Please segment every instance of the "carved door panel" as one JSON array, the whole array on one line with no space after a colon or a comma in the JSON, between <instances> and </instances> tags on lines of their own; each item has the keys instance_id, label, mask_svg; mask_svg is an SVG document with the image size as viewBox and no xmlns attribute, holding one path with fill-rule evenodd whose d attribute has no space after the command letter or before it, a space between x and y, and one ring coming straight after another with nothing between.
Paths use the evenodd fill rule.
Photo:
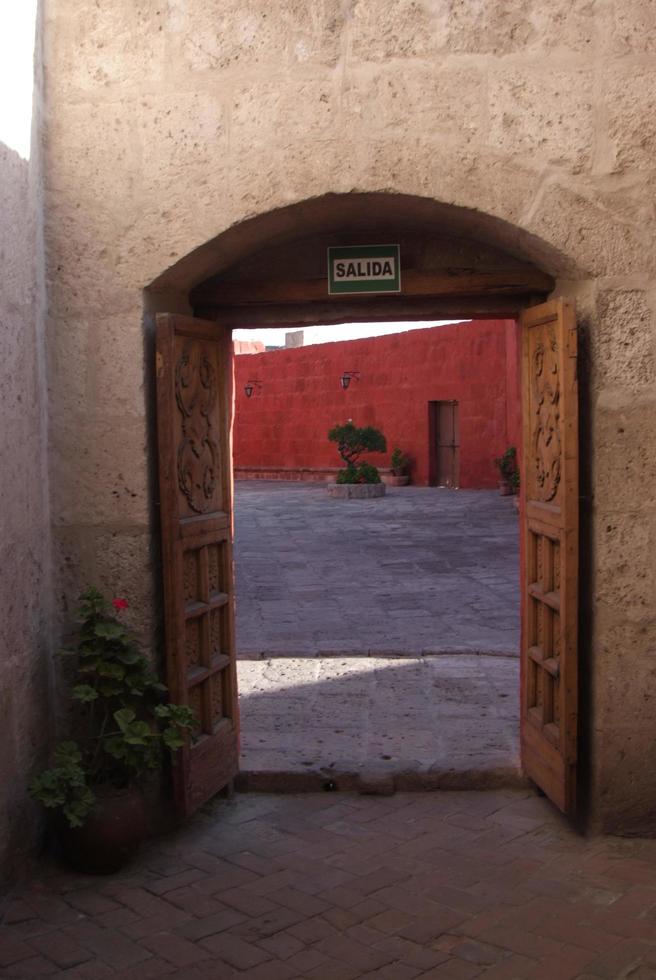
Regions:
<instances>
[{"instance_id":1,"label":"carved door panel","mask_svg":"<svg viewBox=\"0 0 656 980\"><path fill-rule=\"evenodd\" d=\"M165 615L167 680L172 701L189 705L197 717L197 727L173 766L174 790L178 809L187 816L231 781L238 769L238 718L233 598L231 434L232 402L232 344L230 331L217 324L178 315L157 316L157 416Z\"/></svg>"},{"instance_id":2,"label":"carved door panel","mask_svg":"<svg viewBox=\"0 0 656 980\"><path fill-rule=\"evenodd\" d=\"M555 300L524 311L522 318L522 401L523 423L522 494L523 553L522 558L521 720L522 759L524 770L563 812L574 813L576 799L577 715L578 510L578 432L577 337L574 307L563 300Z\"/></svg>"}]
</instances>

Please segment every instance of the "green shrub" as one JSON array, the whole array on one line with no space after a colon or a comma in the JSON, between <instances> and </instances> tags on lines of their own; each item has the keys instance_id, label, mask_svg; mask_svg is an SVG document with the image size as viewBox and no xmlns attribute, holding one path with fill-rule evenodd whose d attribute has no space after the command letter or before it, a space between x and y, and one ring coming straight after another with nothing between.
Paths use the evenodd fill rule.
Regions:
<instances>
[{"instance_id":1,"label":"green shrub","mask_svg":"<svg viewBox=\"0 0 656 980\"><path fill-rule=\"evenodd\" d=\"M381 482L380 475L377 467L365 461L357 466L349 466L338 471L336 482L339 484L373 484Z\"/></svg>"},{"instance_id":2,"label":"green shrub","mask_svg":"<svg viewBox=\"0 0 656 980\"><path fill-rule=\"evenodd\" d=\"M499 471L502 478L512 482L514 473L518 472L516 447L508 447L501 457L497 457L494 461Z\"/></svg>"},{"instance_id":3,"label":"green shrub","mask_svg":"<svg viewBox=\"0 0 656 980\"><path fill-rule=\"evenodd\" d=\"M351 421L332 428L328 434L328 439L337 443L337 448L340 455L347 468L351 467L356 465L361 455L365 452L386 452L387 446L385 437L382 432L371 426L363 427L357 427Z\"/></svg>"},{"instance_id":4,"label":"green shrub","mask_svg":"<svg viewBox=\"0 0 656 980\"><path fill-rule=\"evenodd\" d=\"M410 459L398 447L393 450L391 457L391 466L393 473L397 476L402 476L406 474L410 464Z\"/></svg>"}]
</instances>

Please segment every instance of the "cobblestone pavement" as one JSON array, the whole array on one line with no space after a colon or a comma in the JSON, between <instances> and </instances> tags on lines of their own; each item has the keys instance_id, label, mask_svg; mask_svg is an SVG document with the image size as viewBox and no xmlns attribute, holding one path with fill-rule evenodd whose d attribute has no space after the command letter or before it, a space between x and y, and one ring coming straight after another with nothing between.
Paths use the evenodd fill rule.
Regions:
<instances>
[{"instance_id":1,"label":"cobblestone pavement","mask_svg":"<svg viewBox=\"0 0 656 980\"><path fill-rule=\"evenodd\" d=\"M438 787L486 788L492 785L516 785L520 780L518 735L519 697L518 659L512 658L459 655L415 658L279 658L238 663L242 736L241 784L262 789L318 788L330 779L342 788L356 786L358 779L393 778L397 788Z\"/></svg>"},{"instance_id":2,"label":"cobblestone pavement","mask_svg":"<svg viewBox=\"0 0 656 980\"><path fill-rule=\"evenodd\" d=\"M374 655L470 652L516 654L519 646L518 523L512 500L491 491L453 491L421 487L393 488L380 500L336 500L328 497L325 487L304 483L267 483L241 480L236 486L237 643L240 656Z\"/></svg>"},{"instance_id":3,"label":"cobblestone pavement","mask_svg":"<svg viewBox=\"0 0 656 980\"><path fill-rule=\"evenodd\" d=\"M176 834L152 843L124 874L95 879L54 870L33 881L7 905L0 933L0 976L4 979L49 976L95 980L107 977L135 980L164 976L180 980L332 980L484 977L488 980L646 979L656 977L656 841L578 838L547 802L521 790L480 793L402 794L388 798L329 793L290 796L246 795L214 803Z\"/></svg>"}]
</instances>

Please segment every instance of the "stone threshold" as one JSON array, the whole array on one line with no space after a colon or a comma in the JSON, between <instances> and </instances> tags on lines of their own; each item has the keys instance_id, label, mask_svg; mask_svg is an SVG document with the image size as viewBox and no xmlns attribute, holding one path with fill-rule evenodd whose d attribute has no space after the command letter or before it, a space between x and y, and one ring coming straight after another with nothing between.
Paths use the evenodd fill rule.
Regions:
<instances>
[{"instance_id":1,"label":"stone threshold","mask_svg":"<svg viewBox=\"0 0 656 980\"><path fill-rule=\"evenodd\" d=\"M355 792L367 795L392 795L397 792L476 791L527 788L532 784L519 768L499 766L489 768L435 768L428 771L379 771L325 768L309 769L305 771L287 770L241 769L235 780L234 789L239 792L282 793Z\"/></svg>"},{"instance_id":2,"label":"stone threshold","mask_svg":"<svg viewBox=\"0 0 656 980\"><path fill-rule=\"evenodd\" d=\"M269 659L294 658L308 659L337 658L413 658L461 656L489 657L519 659L519 650L494 650L479 648L429 648L418 651L410 651L406 649L381 650L380 648L362 649L313 648L309 649L305 646L302 650L287 647L283 650L238 650L237 659L243 661L253 661Z\"/></svg>"}]
</instances>

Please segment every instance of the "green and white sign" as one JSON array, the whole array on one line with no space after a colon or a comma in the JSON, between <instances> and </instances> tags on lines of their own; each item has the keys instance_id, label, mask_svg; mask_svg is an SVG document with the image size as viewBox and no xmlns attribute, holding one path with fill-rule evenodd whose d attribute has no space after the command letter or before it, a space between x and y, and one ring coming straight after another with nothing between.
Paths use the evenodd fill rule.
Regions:
<instances>
[{"instance_id":1,"label":"green and white sign","mask_svg":"<svg viewBox=\"0 0 656 980\"><path fill-rule=\"evenodd\" d=\"M401 292L400 245L373 245L369 246L328 247L328 289L329 295L341 294L384 293L388 292L397 293Z\"/></svg>"}]
</instances>

